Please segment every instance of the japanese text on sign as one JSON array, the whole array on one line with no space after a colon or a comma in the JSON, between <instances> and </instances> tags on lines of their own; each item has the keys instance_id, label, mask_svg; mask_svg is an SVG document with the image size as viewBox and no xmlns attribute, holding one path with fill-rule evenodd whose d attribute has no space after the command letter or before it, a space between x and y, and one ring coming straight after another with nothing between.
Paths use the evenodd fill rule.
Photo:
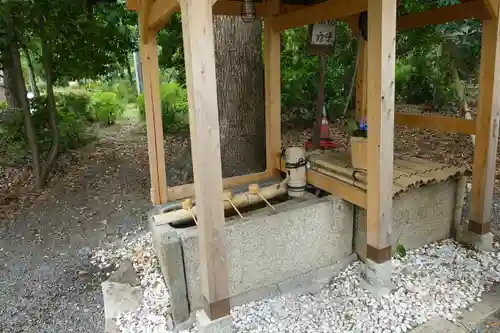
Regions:
<instances>
[{"instance_id":1,"label":"japanese text on sign","mask_svg":"<svg viewBox=\"0 0 500 333\"><path fill-rule=\"evenodd\" d=\"M313 25L311 43L315 45L333 45L335 38L335 27L327 22L329 21L322 21Z\"/></svg>"}]
</instances>

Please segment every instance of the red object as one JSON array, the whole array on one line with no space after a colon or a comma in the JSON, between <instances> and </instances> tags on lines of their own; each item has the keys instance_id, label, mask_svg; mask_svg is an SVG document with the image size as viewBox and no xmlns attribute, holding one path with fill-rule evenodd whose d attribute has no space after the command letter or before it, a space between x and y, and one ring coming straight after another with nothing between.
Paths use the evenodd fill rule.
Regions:
<instances>
[{"instance_id":1,"label":"red object","mask_svg":"<svg viewBox=\"0 0 500 333\"><path fill-rule=\"evenodd\" d=\"M330 138L329 129L329 125L328 120L326 116L323 116L322 119L320 137L320 148L323 149L329 149L336 148L337 146L335 142ZM306 150L308 149L312 149L312 139L310 139L305 142L305 146Z\"/></svg>"}]
</instances>

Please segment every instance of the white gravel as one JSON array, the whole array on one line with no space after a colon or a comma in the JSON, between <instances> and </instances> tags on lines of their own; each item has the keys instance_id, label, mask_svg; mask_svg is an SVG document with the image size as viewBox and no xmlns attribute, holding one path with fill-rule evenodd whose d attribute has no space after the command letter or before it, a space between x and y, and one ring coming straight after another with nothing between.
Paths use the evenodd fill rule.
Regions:
<instances>
[{"instance_id":1,"label":"white gravel","mask_svg":"<svg viewBox=\"0 0 500 333\"><path fill-rule=\"evenodd\" d=\"M415 250L409 250L404 258L393 259L393 281L398 288L392 294L378 301L360 287L364 267L361 262L353 263L317 294L288 295L246 304L232 309L233 325L233 332L302 332L306 333L337 332L376 332L380 333L393 332L405 332L435 317L443 317L454 322L461 312L472 309L473 304L481 300L481 295L500 280L500 252L488 253L478 253L460 246L451 239ZM130 246L136 251L124 250L108 254L102 251L98 251L101 263L108 261L104 257L116 258L117 253L123 254L132 260L138 270L145 293L144 304L136 313L123 314L116 319L122 332L168 332L168 293L161 277L151 245L140 241ZM147 253L146 267L140 261L141 253ZM150 241L150 234L142 240ZM142 247L141 251L137 251L137 247ZM195 332L194 326L189 332Z\"/></svg>"},{"instance_id":2,"label":"white gravel","mask_svg":"<svg viewBox=\"0 0 500 333\"><path fill-rule=\"evenodd\" d=\"M143 291L143 303L136 312L132 312L122 313L115 318L115 322L122 333L164 333L168 332L170 316L169 311L169 294L159 268L158 262L152 244L151 233L145 233L129 240L123 238L121 246L107 249L95 249L91 254L90 262L102 269L110 267L117 267L122 260L129 259L132 263L138 275Z\"/></svg>"}]
</instances>

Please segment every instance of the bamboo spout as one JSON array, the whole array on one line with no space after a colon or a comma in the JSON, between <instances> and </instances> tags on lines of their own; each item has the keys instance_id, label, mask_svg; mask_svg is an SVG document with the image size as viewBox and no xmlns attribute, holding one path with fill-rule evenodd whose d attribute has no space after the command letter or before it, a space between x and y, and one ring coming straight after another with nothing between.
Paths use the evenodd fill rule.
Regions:
<instances>
[{"instance_id":1,"label":"bamboo spout","mask_svg":"<svg viewBox=\"0 0 500 333\"><path fill-rule=\"evenodd\" d=\"M287 194L287 188L286 184L289 178L288 177L281 182L281 183L260 188L259 191L259 196L248 192L239 193L231 196L230 201L226 200L228 195L226 192L222 199L225 211L234 208L241 208L265 201L283 195ZM175 225L197 218L196 205L188 210L186 209L182 209L164 213L154 216L155 221L158 225L169 224Z\"/></svg>"}]
</instances>

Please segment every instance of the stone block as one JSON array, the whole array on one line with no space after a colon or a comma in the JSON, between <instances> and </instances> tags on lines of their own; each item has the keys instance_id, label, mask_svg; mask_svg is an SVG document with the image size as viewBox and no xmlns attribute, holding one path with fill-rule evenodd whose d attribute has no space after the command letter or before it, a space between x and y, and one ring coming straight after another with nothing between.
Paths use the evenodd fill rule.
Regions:
<instances>
[{"instance_id":1,"label":"stone block","mask_svg":"<svg viewBox=\"0 0 500 333\"><path fill-rule=\"evenodd\" d=\"M312 197L301 200L292 200L276 205L276 210L264 209L247 214L242 218L229 219L226 223L226 247L228 256L229 286L230 297L232 297L281 282L291 277L298 276L322 267L330 266L352 253L352 206L339 198L327 197L320 198ZM196 227L179 230L184 257L184 263L189 300L192 310L201 308L203 304L201 295L199 273L198 232Z\"/></svg>"},{"instance_id":2,"label":"stone block","mask_svg":"<svg viewBox=\"0 0 500 333\"><path fill-rule=\"evenodd\" d=\"M187 296L187 292L181 241L176 230L167 225L152 225L153 241L162 273L170 294L170 299L172 307L172 316L175 323L181 323L189 318L190 311Z\"/></svg>"},{"instance_id":3,"label":"stone block","mask_svg":"<svg viewBox=\"0 0 500 333\"><path fill-rule=\"evenodd\" d=\"M204 310L199 310L196 315L197 325L199 333L232 333L232 318L230 315L214 320L210 320L206 314Z\"/></svg>"},{"instance_id":4,"label":"stone block","mask_svg":"<svg viewBox=\"0 0 500 333\"><path fill-rule=\"evenodd\" d=\"M396 249L396 245L398 241L406 248L410 249L415 248L444 239L448 238L452 236L456 191L457 181L452 180L442 183L426 185L418 188L413 188L393 199L391 243L393 253ZM355 238L354 242L355 250L363 261L366 257L366 244L367 240L366 219L366 210L356 207L355 212Z\"/></svg>"}]
</instances>

